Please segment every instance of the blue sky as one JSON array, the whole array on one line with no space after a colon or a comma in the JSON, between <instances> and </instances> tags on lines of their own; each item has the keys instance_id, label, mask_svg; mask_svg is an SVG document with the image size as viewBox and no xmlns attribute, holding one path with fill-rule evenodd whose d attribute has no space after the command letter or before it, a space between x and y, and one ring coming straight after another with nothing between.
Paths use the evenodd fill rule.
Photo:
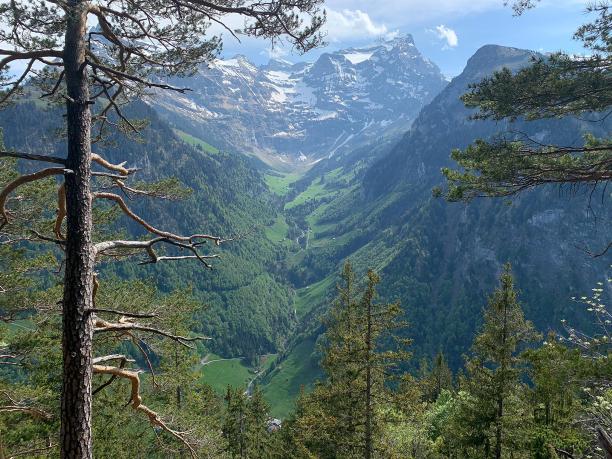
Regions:
<instances>
[{"instance_id":1,"label":"blue sky","mask_svg":"<svg viewBox=\"0 0 612 459\"><path fill-rule=\"evenodd\" d=\"M292 61L303 60L314 60L322 52L354 46L368 45L381 37L392 36L395 32L413 34L417 46L423 54L439 65L443 73L449 76L455 76L461 72L467 60L478 48L486 44L496 44L536 50L545 52L563 50L577 53L584 52L579 43L571 38L578 26L588 20L590 16L583 14L587 0L542 0L538 6L519 17L514 17L510 7L505 7L502 0L329 0L324 4L328 12L327 37L328 47L313 51L303 56L292 54L288 48L281 45L271 50L268 42L248 39L238 43L233 39L226 39L223 55L227 57L239 53L244 54L257 63L264 63L273 55Z\"/></svg>"}]
</instances>

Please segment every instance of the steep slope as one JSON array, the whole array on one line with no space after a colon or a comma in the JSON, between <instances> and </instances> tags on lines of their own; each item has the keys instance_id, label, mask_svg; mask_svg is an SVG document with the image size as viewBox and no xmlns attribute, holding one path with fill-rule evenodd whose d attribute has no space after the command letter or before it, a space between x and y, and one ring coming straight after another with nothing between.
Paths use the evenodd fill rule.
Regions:
<instances>
[{"instance_id":1,"label":"steep slope","mask_svg":"<svg viewBox=\"0 0 612 459\"><path fill-rule=\"evenodd\" d=\"M296 349L303 355L298 343L311 342L321 332L317 317L324 312L341 261L350 258L361 271L370 266L382 273L381 294L388 300L400 299L412 326L410 331L416 356L430 356L439 350L446 352L452 365L458 368L479 323L481 310L504 262L512 261L527 316L540 330L559 329L561 318L583 324L581 312L569 299L589 291L608 269L610 259L591 259L579 246L605 247L611 229L612 213L604 189L591 201L587 191L564 190L556 187L529 192L509 202L502 200L480 200L467 205L447 203L432 197L432 187L442 184L441 167L451 165L450 152L453 148L463 148L479 137L486 138L510 129L544 142L551 141L569 145L581 142L584 132L610 133L610 120L602 124L568 119L528 123L520 120L513 124L473 121L459 98L471 83L503 66L518 67L527 64L533 52L496 46L485 46L471 58L462 74L456 78L421 112L409 131L387 155L380 157L364 171L352 170L348 164L342 165L332 178L326 171L323 179L312 176L309 186L323 186L327 193L320 192L317 198L292 208L311 228L309 247L295 258L294 277L314 288L326 286L303 316L302 334L296 341ZM282 368L268 377L268 392L287 389ZM307 372L292 371L292 378L306 384L312 377L311 363L302 357ZM348 185L343 193L334 193L334 184L344 179ZM298 300L307 293L303 290L298 292Z\"/></svg>"},{"instance_id":2,"label":"steep slope","mask_svg":"<svg viewBox=\"0 0 612 459\"><path fill-rule=\"evenodd\" d=\"M243 56L216 61L207 68L201 68L194 77L175 81L175 84L193 89L183 95L162 94L151 103L177 127L222 149L253 154L278 167L308 166L321 159L351 149L386 133L405 131L420 109L442 89L446 82L436 66L420 54L410 35L367 48L346 50L323 54L316 62L292 64L284 61L272 61L266 66L256 67Z\"/></svg>"}]
</instances>

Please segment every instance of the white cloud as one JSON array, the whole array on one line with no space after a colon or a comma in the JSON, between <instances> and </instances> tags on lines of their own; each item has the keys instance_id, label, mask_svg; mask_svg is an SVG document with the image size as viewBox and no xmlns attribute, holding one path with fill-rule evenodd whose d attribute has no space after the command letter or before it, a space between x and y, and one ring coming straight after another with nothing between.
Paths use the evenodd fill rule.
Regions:
<instances>
[{"instance_id":1,"label":"white cloud","mask_svg":"<svg viewBox=\"0 0 612 459\"><path fill-rule=\"evenodd\" d=\"M347 9L339 10L327 9L326 40L333 42L350 39L387 35L388 30L385 24L377 24L371 19L369 15L361 10L353 10Z\"/></svg>"},{"instance_id":2,"label":"white cloud","mask_svg":"<svg viewBox=\"0 0 612 459\"><path fill-rule=\"evenodd\" d=\"M270 45L259 53L262 56L264 56L270 59L281 59L286 57L290 55L290 50L280 44L275 44L274 46Z\"/></svg>"},{"instance_id":3,"label":"white cloud","mask_svg":"<svg viewBox=\"0 0 612 459\"><path fill-rule=\"evenodd\" d=\"M326 8L336 11L342 11L346 9L358 10L364 12L374 21L382 22L388 27L395 28L436 21L442 21L452 17L463 16L484 11L497 9L504 10L503 0L430 0L426 1L420 0L381 0L374 2L370 0L325 0ZM578 0L556 0L561 2ZM508 9L508 15L512 11Z\"/></svg>"},{"instance_id":4,"label":"white cloud","mask_svg":"<svg viewBox=\"0 0 612 459\"><path fill-rule=\"evenodd\" d=\"M447 49L456 47L458 44L458 36L454 30L442 24L437 26L434 31L440 39L446 41L445 48Z\"/></svg>"}]
</instances>

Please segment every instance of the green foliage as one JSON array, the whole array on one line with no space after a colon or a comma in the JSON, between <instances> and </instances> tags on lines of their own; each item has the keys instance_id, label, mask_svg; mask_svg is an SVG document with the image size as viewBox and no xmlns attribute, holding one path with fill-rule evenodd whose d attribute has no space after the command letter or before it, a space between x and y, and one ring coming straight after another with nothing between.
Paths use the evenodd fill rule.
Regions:
<instances>
[{"instance_id":1,"label":"green foliage","mask_svg":"<svg viewBox=\"0 0 612 459\"><path fill-rule=\"evenodd\" d=\"M609 32L612 19L609 5L605 2L588 8L589 12L596 13L597 17L593 22L583 25L574 36L594 53L582 59L562 52L550 56L533 58L531 64L514 73L506 67L476 84L470 85L470 91L461 98L467 107L479 109L472 118L514 121L522 117L529 121L568 116L585 116L589 121L602 122L608 115L600 115L608 110L612 104L612 78L610 54L612 47ZM598 139L588 135L582 145L546 145L528 136L509 133L501 138L490 140L479 139L463 151L454 149L452 157L463 169L442 168L448 183L448 191L434 190L437 195L444 194L450 201L467 200L481 196L504 196L513 195L527 189L551 183L595 186L611 179L611 142L609 137ZM517 2L517 11L522 11L528 2Z\"/></svg>"},{"instance_id":2,"label":"green foliage","mask_svg":"<svg viewBox=\"0 0 612 459\"><path fill-rule=\"evenodd\" d=\"M233 389L228 387L225 398L226 404L226 410L223 425L223 435L227 442L227 451L231 458L251 459L266 459L275 457L276 441L275 433L268 429L269 409L258 386L255 386L251 395L247 395L242 388Z\"/></svg>"},{"instance_id":3,"label":"green foliage","mask_svg":"<svg viewBox=\"0 0 612 459\"><path fill-rule=\"evenodd\" d=\"M467 448L483 451L485 456L500 458L508 451L516 451L524 448L520 427L525 414L524 406L521 402L521 381L525 370L520 355L521 350L536 338L532 325L524 319L523 313L518 301L509 264L500 277L500 286L489 299L489 305L484 314L484 325L482 331L475 339L471 356L466 363L468 378L466 387L469 392L461 406L461 413L459 417L468 431L458 438L459 444Z\"/></svg>"},{"instance_id":4,"label":"green foliage","mask_svg":"<svg viewBox=\"0 0 612 459\"><path fill-rule=\"evenodd\" d=\"M202 140L187 133L178 129L173 129L174 132L183 140L190 145L194 146L198 149L211 154L215 154L219 153L219 149Z\"/></svg>"},{"instance_id":5,"label":"green foliage","mask_svg":"<svg viewBox=\"0 0 612 459\"><path fill-rule=\"evenodd\" d=\"M298 445L298 450L307 451L317 457L372 457L375 451L384 450L386 446L381 434L385 422L384 408L394 400L394 394L389 385L397 373L398 365L409 357L403 347L407 344L404 340L396 342L395 332L406 325L397 318L402 313L399 304L381 304L375 302L376 293L375 288L380 278L372 271L368 271L366 288L362 292L358 292L351 264L347 262L342 273L342 282L338 289L338 298L332 307L326 320L327 327L323 347L322 365L327 379L317 384L311 394L303 394L299 402L296 417L292 422L293 440ZM400 349L393 349L398 344Z\"/></svg>"}]
</instances>

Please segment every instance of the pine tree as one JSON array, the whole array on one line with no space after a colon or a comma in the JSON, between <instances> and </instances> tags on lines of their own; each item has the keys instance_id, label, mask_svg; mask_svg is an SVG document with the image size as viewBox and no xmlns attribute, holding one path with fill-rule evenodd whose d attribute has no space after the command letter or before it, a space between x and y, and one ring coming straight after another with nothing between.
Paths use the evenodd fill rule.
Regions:
<instances>
[{"instance_id":1,"label":"pine tree","mask_svg":"<svg viewBox=\"0 0 612 459\"><path fill-rule=\"evenodd\" d=\"M484 312L484 324L482 330L475 339L471 355L466 363L467 377L465 388L467 393L458 422L463 424L468 429L461 442L464 446L473 447L484 452L485 457L492 457L499 459L506 456L508 451L519 448L519 426L522 421L521 411L524 407L519 400L525 368L520 353L526 345L538 337L531 323L525 320L523 312L518 301L510 266L506 264L500 278L500 286L490 298L488 306Z\"/></svg>"},{"instance_id":2,"label":"pine tree","mask_svg":"<svg viewBox=\"0 0 612 459\"><path fill-rule=\"evenodd\" d=\"M574 116L583 117L593 122L603 122L612 104L612 40L609 32L612 25L611 5L607 2L597 2L587 8L587 12L595 14L595 19L579 28L573 37L589 50L589 55L577 60L572 54L561 52L535 58L531 64L515 73L506 67L470 87L470 91L461 98L467 106L478 110L474 118L512 121L521 118L532 121ZM547 184L564 184L596 186L612 179L612 139L586 136L583 145L542 144L536 140L517 136L510 127L509 132L491 140L479 139L466 149L453 151L452 157L464 170L443 169L449 186L445 196L451 200L469 200L478 196L510 196L527 189ZM519 0L513 3L518 14L535 4L530 0Z\"/></svg>"},{"instance_id":3,"label":"pine tree","mask_svg":"<svg viewBox=\"0 0 612 459\"><path fill-rule=\"evenodd\" d=\"M300 402L301 412L294 427L302 437L302 443L311 453L323 458L327 457L350 458L356 457L373 458L386 448L382 441L382 429L385 422L382 410L394 402L395 395L388 386L402 362L407 361L408 355L403 346L407 344L405 340L397 340L396 331L407 326L399 318L402 313L399 303L385 304L376 302L376 286L381 279L372 270L368 271L366 289L360 294L356 291L354 271L347 261L342 272L342 283L338 288L338 297L327 318L322 364L326 377L325 381L317 385L312 393L304 396ZM400 349L392 350L399 343Z\"/></svg>"},{"instance_id":4,"label":"pine tree","mask_svg":"<svg viewBox=\"0 0 612 459\"><path fill-rule=\"evenodd\" d=\"M530 436L532 454L538 458L555 457L550 455L550 449L568 452L577 457L582 456L581 448L586 444L585 433L581 433L576 421L577 415L582 408L580 401L584 378L585 362L577 349L570 349L563 345L552 331L540 347L527 350L524 354L524 359L528 363L531 386L528 392L533 415L533 425Z\"/></svg>"},{"instance_id":5,"label":"pine tree","mask_svg":"<svg viewBox=\"0 0 612 459\"><path fill-rule=\"evenodd\" d=\"M222 430L227 443L227 450L232 458L249 459L264 459L274 457L276 445L272 440L274 433L268 431L269 407L259 388L256 384L250 396L240 389L228 387L225 398L226 402L226 412Z\"/></svg>"},{"instance_id":6,"label":"pine tree","mask_svg":"<svg viewBox=\"0 0 612 459\"><path fill-rule=\"evenodd\" d=\"M429 401L434 402L442 392L444 390L452 390L453 386L453 375L450 369L443 353L439 352L434 359L431 370L427 365L424 369L424 373L420 376L420 384L422 388L424 398Z\"/></svg>"}]
</instances>

